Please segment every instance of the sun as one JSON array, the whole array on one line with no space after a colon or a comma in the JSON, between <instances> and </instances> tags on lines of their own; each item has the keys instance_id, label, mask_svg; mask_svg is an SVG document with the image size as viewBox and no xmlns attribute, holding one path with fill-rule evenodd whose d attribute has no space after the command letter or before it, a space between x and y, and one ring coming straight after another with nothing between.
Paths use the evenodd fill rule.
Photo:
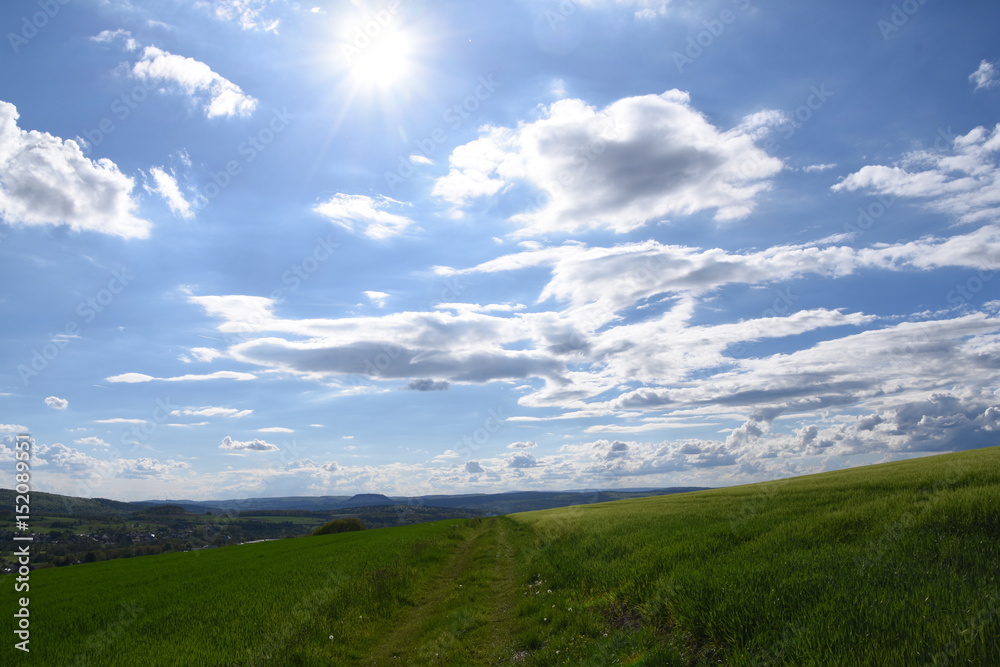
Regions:
<instances>
[{"instance_id":1,"label":"sun","mask_svg":"<svg viewBox=\"0 0 1000 667\"><path fill-rule=\"evenodd\" d=\"M379 33L366 43L362 42L363 48L356 47L351 53L348 65L351 78L358 87L365 88L388 89L403 83L410 74L414 52L412 39L403 30L386 30Z\"/></svg>"}]
</instances>

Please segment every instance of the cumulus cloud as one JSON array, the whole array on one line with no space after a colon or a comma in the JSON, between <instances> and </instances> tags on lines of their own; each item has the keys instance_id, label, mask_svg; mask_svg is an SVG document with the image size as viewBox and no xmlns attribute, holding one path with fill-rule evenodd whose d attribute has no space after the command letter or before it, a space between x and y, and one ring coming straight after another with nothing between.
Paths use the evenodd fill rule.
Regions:
<instances>
[{"instance_id":1,"label":"cumulus cloud","mask_svg":"<svg viewBox=\"0 0 1000 667\"><path fill-rule=\"evenodd\" d=\"M283 427L267 427L258 429L258 432L263 433L295 433L294 429Z\"/></svg>"},{"instance_id":2,"label":"cumulus cloud","mask_svg":"<svg viewBox=\"0 0 1000 667\"><path fill-rule=\"evenodd\" d=\"M74 444L78 444L99 447L108 447L111 445L99 437L89 436L74 441Z\"/></svg>"},{"instance_id":3,"label":"cumulus cloud","mask_svg":"<svg viewBox=\"0 0 1000 667\"><path fill-rule=\"evenodd\" d=\"M278 451L279 447L259 439L255 439L248 441L238 441L233 439L229 436L223 437L223 439L218 449L234 451Z\"/></svg>"},{"instance_id":4,"label":"cumulus cloud","mask_svg":"<svg viewBox=\"0 0 1000 667\"><path fill-rule=\"evenodd\" d=\"M387 208L402 206L401 202L383 196L371 197L364 195L351 195L338 193L314 207L313 211L322 215L334 223L354 233L361 234L370 238L381 240L400 234L413 224L413 220L405 216L389 212Z\"/></svg>"},{"instance_id":5,"label":"cumulus cloud","mask_svg":"<svg viewBox=\"0 0 1000 667\"><path fill-rule=\"evenodd\" d=\"M922 150L908 153L894 165L868 165L851 174L832 187L833 191L865 191L887 196L905 198L924 202L930 208L955 218L960 222L971 223L997 219L1000 212L1000 167L997 163L997 156L1000 151L1000 123L990 130L981 126L953 139L951 150L947 152Z\"/></svg>"},{"instance_id":6,"label":"cumulus cloud","mask_svg":"<svg viewBox=\"0 0 1000 667\"><path fill-rule=\"evenodd\" d=\"M68 407L69 401L65 399L58 397L54 396L50 396L44 399L44 404L47 406L57 410L64 410Z\"/></svg>"},{"instance_id":7,"label":"cumulus cloud","mask_svg":"<svg viewBox=\"0 0 1000 667\"><path fill-rule=\"evenodd\" d=\"M22 130L18 126L19 115L14 105L0 100L0 216L10 225L65 225L76 231L92 231L125 238L147 238L152 224L136 216L137 202L132 198L135 181L122 173L114 162L105 158L93 160L84 155L77 140L65 140L44 132Z\"/></svg>"},{"instance_id":8,"label":"cumulus cloud","mask_svg":"<svg viewBox=\"0 0 1000 667\"><path fill-rule=\"evenodd\" d=\"M688 93L672 89L663 94L624 98L600 110L578 99L562 99L545 108L541 119L522 123L516 128L486 127L479 138L452 151L449 173L437 181L433 193L461 210L476 198L493 195L521 182L540 192L537 207L512 217L522 236L603 228L623 233L653 221L714 209L717 221L744 218L753 211L756 197L770 186L770 178L782 170L783 164L754 144L768 128L783 121L779 112L758 112L730 131L719 130L691 105Z\"/></svg>"},{"instance_id":9,"label":"cumulus cloud","mask_svg":"<svg viewBox=\"0 0 1000 667\"><path fill-rule=\"evenodd\" d=\"M526 452L517 452L506 459L508 468L519 469L532 468L539 465L539 461L533 454Z\"/></svg>"},{"instance_id":10,"label":"cumulus cloud","mask_svg":"<svg viewBox=\"0 0 1000 667\"><path fill-rule=\"evenodd\" d=\"M23 433L28 432L28 428L22 425L12 424L0 424L0 433Z\"/></svg>"},{"instance_id":11,"label":"cumulus cloud","mask_svg":"<svg viewBox=\"0 0 1000 667\"><path fill-rule=\"evenodd\" d=\"M112 479L155 479L159 481L172 481L176 479L174 473L189 469L191 465L186 462L172 460L162 461L150 458L126 459L100 459L60 443L36 445L35 451L36 465L43 466L48 476L63 475L71 479L98 479L105 483Z\"/></svg>"},{"instance_id":12,"label":"cumulus cloud","mask_svg":"<svg viewBox=\"0 0 1000 667\"><path fill-rule=\"evenodd\" d=\"M174 86L192 99L198 101L207 117L246 117L251 115L257 106L257 100L243 92L240 87L214 71L208 65L192 58L176 55L153 46L148 46L143 49L141 58L132 68L132 73L136 78L156 83L164 83Z\"/></svg>"},{"instance_id":13,"label":"cumulus cloud","mask_svg":"<svg viewBox=\"0 0 1000 667\"><path fill-rule=\"evenodd\" d=\"M191 202L187 201L180 189L174 175L165 171L162 167L152 167L149 172L153 180L153 186L146 184L146 190L159 195L164 199L173 213L182 218L189 219L195 216Z\"/></svg>"},{"instance_id":14,"label":"cumulus cloud","mask_svg":"<svg viewBox=\"0 0 1000 667\"><path fill-rule=\"evenodd\" d=\"M443 391L449 389L449 383L445 381L438 381L431 379L413 379L404 388L408 390L421 391Z\"/></svg>"},{"instance_id":15,"label":"cumulus cloud","mask_svg":"<svg viewBox=\"0 0 1000 667\"><path fill-rule=\"evenodd\" d=\"M984 89L994 87L1000 82L1000 74L998 74L995 64L983 59L976 71L969 75L969 81L975 84L975 90Z\"/></svg>"},{"instance_id":16,"label":"cumulus cloud","mask_svg":"<svg viewBox=\"0 0 1000 667\"><path fill-rule=\"evenodd\" d=\"M478 461L468 461L465 465L465 470L467 473L474 474L484 473L486 471L484 469Z\"/></svg>"},{"instance_id":17,"label":"cumulus cloud","mask_svg":"<svg viewBox=\"0 0 1000 667\"><path fill-rule=\"evenodd\" d=\"M364 291L365 296L367 297L372 304L379 308L383 308L386 304L386 301L390 295L386 292L374 291Z\"/></svg>"},{"instance_id":18,"label":"cumulus cloud","mask_svg":"<svg viewBox=\"0 0 1000 667\"><path fill-rule=\"evenodd\" d=\"M534 441L519 441L507 445L507 449L518 450L526 450L533 449L537 447L537 443Z\"/></svg>"}]
</instances>

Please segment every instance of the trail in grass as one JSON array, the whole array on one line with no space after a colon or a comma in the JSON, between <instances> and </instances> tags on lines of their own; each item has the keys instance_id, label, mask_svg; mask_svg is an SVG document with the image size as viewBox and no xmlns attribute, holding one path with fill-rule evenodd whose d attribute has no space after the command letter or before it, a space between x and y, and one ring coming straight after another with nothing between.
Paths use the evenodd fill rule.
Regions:
<instances>
[{"instance_id":1,"label":"trail in grass","mask_svg":"<svg viewBox=\"0 0 1000 667\"><path fill-rule=\"evenodd\" d=\"M480 522L469 537L462 542L436 576L423 582L412 607L404 608L394 618L365 663L371 665L444 664L488 664L500 661L508 662L513 652L514 599L517 585L514 552L508 533L509 528L505 519L497 518Z\"/></svg>"}]
</instances>

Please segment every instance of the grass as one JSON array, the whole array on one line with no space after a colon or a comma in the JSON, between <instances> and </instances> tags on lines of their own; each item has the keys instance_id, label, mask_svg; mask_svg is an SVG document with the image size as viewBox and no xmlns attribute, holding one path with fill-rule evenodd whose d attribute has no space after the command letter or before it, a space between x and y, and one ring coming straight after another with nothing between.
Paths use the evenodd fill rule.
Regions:
<instances>
[{"instance_id":1,"label":"grass","mask_svg":"<svg viewBox=\"0 0 1000 667\"><path fill-rule=\"evenodd\" d=\"M313 537L32 572L31 579L32 658L40 664L328 665L332 664L729 665L1000 665L1000 447L746 486L464 521L454 521ZM0 577L6 608L14 609L12 579Z\"/></svg>"}]
</instances>

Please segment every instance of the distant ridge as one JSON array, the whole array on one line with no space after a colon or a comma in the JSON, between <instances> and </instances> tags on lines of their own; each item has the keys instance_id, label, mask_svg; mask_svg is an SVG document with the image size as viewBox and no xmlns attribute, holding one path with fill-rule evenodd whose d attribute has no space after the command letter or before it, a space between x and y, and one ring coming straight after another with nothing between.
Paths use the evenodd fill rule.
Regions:
<instances>
[{"instance_id":1,"label":"distant ridge","mask_svg":"<svg viewBox=\"0 0 1000 667\"><path fill-rule=\"evenodd\" d=\"M191 512L245 512L268 510L332 511L351 508L389 506L416 506L468 510L493 514L505 514L650 496L657 496L703 490L707 487L671 487L656 489L627 489L572 491L517 491L486 494L482 493L449 495L401 496L390 496L374 493L357 494L352 496L294 496L196 501L184 499L165 499L125 502L102 499L88 499L36 492L31 499L36 509L71 515L104 515L136 512L153 505L178 505ZM0 489L0 502L9 507L13 504L14 490Z\"/></svg>"},{"instance_id":2,"label":"distant ridge","mask_svg":"<svg viewBox=\"0 0 1000 667\"><path fill-rule=\"evenodd\" d=\"M387 505L395 505L401 503L381 494L357 494L343 503L340 507L361 507Z\"/></svg>"}]
</instances>

